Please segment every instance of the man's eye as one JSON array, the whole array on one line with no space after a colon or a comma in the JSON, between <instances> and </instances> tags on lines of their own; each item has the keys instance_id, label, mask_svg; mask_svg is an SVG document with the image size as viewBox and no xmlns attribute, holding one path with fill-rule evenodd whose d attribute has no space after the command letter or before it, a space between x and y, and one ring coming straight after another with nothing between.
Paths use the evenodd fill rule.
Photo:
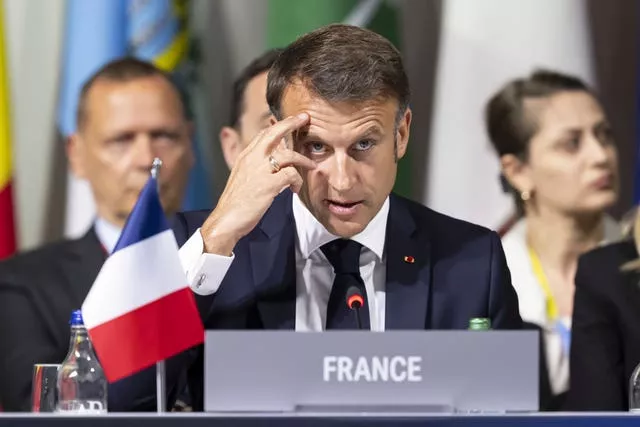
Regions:
<instances>
[{"instance_id":1,"label":"man's eye","mask_svg":"<svg viewBox=\"0 0 640 427\"><path fill-rule=\"evenodd\" d=\"M369 140L361 140L355 144L354 148L359 151L365 151L370 149L374 145L373 141Z\"/></svg>"},{"instance_id":2,"label":"man's eye","mask_svg":"<svg viewBox=\"0 0 640 427\"><path fill-rule=\"evenodd\" d=\"M324 144L317 142L312 142L314 143L309 143L308 146L309 151L313 154L317 154L322 153L324 152L325 148Z\"/></svg>"},{"instance_id":3,"label":"man's eye","mask_svg":"<svg viewBox=\"0 0 640 427\"><path fill-rule=\"evenodd\" d=\"M120 146L129 144L133 142L134 140L134 135L130 134L122 134L116 136L112 138L108 141L110 145L118 145Z\"/></svg>"}]
</instances>

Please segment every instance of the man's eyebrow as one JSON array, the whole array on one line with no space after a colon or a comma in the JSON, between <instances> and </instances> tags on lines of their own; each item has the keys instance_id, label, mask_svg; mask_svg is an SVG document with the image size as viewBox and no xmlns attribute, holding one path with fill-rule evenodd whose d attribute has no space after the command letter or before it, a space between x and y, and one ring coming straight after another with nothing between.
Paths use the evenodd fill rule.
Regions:
<instances>
[{"instance_id":1,"label":"man's eyebrow","mask_svg":"<svg viewBox=\"0 0 640 427\"><path fill-rule=\"evenodd\" d=\"M299 143L301 142L305 142L310 140L314 141L323 142L323 138L315 134L311 131L301 129L294 133L294 141ZM377 125L372 125L364 131L357 136L354 140L358 141L363 139L375 137L379 137L383 135L382 129Z\"/></svg>"},{"instance_id":2,"label":"man's eyebrow","mask_svg":"<svg viewBox=\"0 0 640 427\"><path fill-rule=\"evenodd\" d=\"M374 125L369 127L369 128L359 135L358 139L361 139L371 137L378 137L383 135L383 131L378 125Z\"/></svg>"},{"instance_id":3,"label":"man's eyebrow","mask_svg":"<svg viewBox=\"0 0 640 427\"><path fill-rule=\"evenodd\" d=\"M307 129L297 129L299 130L293 132L293 137L295 142L303 142L309 140L323 141L322 140L322 138Z\"/></svg>"}]
</instances>

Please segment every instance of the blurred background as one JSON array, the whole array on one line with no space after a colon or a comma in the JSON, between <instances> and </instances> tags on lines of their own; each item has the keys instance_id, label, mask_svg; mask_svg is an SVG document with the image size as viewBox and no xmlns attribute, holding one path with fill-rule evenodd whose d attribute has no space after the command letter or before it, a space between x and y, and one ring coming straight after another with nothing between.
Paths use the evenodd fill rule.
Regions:
<instances>
[{"instance_id":1,"label":"blurred background","mask_svg":"<svg viewBox=\"0 0 640 427\"><path fill-rule=\"evenodd\" d=\"M286 45L301 34L330 22L346 22L371 28L388 37L402 51L412 87L413 118L409 155L402 160L396 190L437 210L496 229L513 214L512 200L500 188L498 164L483 127L483 108L490 95L510 79L529 74L534 68L543 67L574 74L596 87L612 123L620 153L623 192L612 214L618 217L634 204L638 110L638 0L155 0L4 0L2 6L2 71L7 83L0 88L5 101L0 111L0 232L6 240L14 232L17 250L29 249L64 236L79 237L90 225L93 213L88 189L68 176L63 141L72 129L76 96L84 79L106 61L127 53L162 62L182 78L196 122L196 139L199 162L193 174L184 208L211 208L223 188L228 172L220 151L218 133L229 115L232 82L238 71L267 48ZM174 45L174 56L157 57L158 44Z\"/></svg>"}]
</instances>

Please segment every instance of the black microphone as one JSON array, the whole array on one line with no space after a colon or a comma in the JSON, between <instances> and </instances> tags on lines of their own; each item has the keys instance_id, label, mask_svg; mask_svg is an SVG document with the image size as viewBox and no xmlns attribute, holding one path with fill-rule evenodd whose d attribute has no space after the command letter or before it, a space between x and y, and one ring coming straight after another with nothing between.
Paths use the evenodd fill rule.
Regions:
<instances>
[{"instance_id":1,"label":"black microphone","mask_svg":"<svg viewBox=\"0 0 640 427\"><path fill-rule=\"evenodd\" d=\"M364 298L359 288L355 286L351 286L348 290L346 294L346 303L349 308L355 312L358 329L362 330L362 326L360 314L360 308L364 306Z\"/></svg>"}]
</instances>

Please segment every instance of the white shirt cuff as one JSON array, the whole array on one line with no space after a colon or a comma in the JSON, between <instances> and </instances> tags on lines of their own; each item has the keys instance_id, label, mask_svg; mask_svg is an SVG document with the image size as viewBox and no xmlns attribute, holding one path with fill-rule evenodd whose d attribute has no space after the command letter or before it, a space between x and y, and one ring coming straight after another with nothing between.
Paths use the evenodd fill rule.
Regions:
<instances>
[{"instance_id":1,"label":"white shirt cuff","mask_svg":"<svg viewBox=\"0 0 640 427\"><path fill-rule=\"evenodd\" d=\"M209 295L215 293L218 289L235 257L233 253L230 257L214 254L204 253L204 245L199 227L180 249L179 254L183 268L187 277L188 283L193 292L202 295Z\"/></svg>"}]
</instances>

